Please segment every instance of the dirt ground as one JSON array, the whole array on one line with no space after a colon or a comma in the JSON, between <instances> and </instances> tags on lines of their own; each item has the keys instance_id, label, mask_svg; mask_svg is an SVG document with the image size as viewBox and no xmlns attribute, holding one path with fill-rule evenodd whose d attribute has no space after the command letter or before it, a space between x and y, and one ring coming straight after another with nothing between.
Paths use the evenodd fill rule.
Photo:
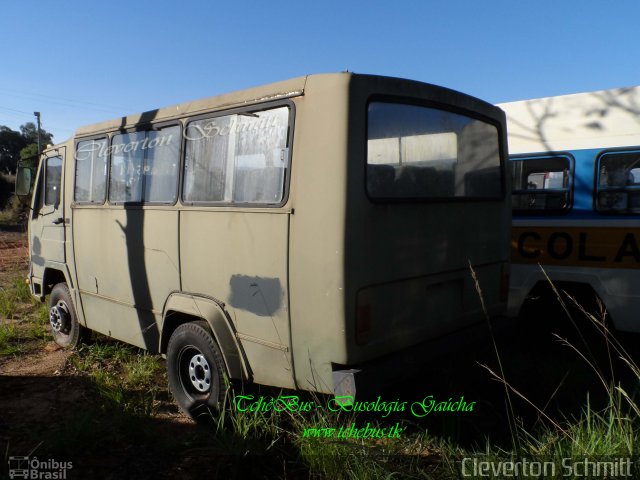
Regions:
<instances>
[{"instance_id":1,"label":"dirt ground","mask_svg":"<svg viewBox=\"0 0 640 480\"><path fill-rule=\"evenodd\" d=\"M3 230L0 226L0 275L17 270L22 268L26 271L28 264L28 244L27 235L16 228L9 231Z\"/></svg>"},{"instance_id":2,"label":"dirt ground","mask_svg":"<svg viewBox=\"0 0 640 480\"><path fill-rule=\"evenodd\" d=\"M71 352L63 349L53 342L48 342L43 351L23 356L9 357L0 361L0 375L25 376L54 376L61 375L65 367L68 358Z\"/></svg>"}]
</instances>

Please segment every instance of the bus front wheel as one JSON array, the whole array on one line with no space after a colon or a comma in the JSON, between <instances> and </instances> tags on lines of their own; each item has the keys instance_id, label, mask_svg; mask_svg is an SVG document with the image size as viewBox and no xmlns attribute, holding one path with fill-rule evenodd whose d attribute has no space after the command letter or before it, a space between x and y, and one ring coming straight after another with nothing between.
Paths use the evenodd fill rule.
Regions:
<instances>
[{"instance_id":1,"label":"bus front wheel","mask_svg":"<svg viewBox=\"0 0 640 480\"><path fill-rule=\"evenodd\" d=\"M222 355L205 322L199 321L182 324L174 331L170 338L167 349L167 367L169 386L172 393L180 408L195 421L202 423L214 418L226 394L225 369Z\"/></svg>"},{"instance_id":2,"label":"bus front wheel","mask_svg":"<svg viewBox=\"0 0 640 480\"><path fill-rule=\"evenodd\" d=\"M74 348L87 338L89 331L79 323L77 317L70 292L68 286L64 283L59 283L54 286L51 292L50 298L49 321L54 341L59 345L66 348Z\"/></svg>"}]
</instances>

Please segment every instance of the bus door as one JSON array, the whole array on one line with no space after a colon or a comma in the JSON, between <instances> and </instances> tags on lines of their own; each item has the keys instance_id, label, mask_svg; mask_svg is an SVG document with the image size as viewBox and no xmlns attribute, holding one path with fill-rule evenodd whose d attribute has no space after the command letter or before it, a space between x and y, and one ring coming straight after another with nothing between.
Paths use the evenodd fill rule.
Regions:
<instances>
[{"instance_id":1,"label":"bus door","mask_svg":"<svg viewBox=\"0 0 640 480\"><path fill-rule=\"evenodd\" d=\"M36 283L43 278L45 264L48 262L65 263L65 217L62 184L63 168L65 153L65 147L60 147L54 150L45 153L41 163L36 190L34 197L30 234L30 243L32 266L31 277L37 278Z\"/></svg>"}]
</instances>

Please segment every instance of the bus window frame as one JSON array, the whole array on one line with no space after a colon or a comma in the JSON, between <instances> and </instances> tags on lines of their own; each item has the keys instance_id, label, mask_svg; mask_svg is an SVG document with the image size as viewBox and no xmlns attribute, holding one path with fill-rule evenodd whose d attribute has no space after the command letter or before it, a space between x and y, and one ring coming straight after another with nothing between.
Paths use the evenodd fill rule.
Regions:
<instances>
[{"instance_id":1,"label":"bus window frame","mask_svg":"<svg viewBox=\"0 0 640 480\"><path fill-rule=\"evenodd\" d=\"M364 145L363 167L364 173L362 185L366 198L373 204L401 204L412 203L416 204L431 203L446 203L493 202L505 200L507 176L505 160L506 154L504 147L506 143L503 135L506 131L506 119L504 126L497 120L460 107L431 100L397 95L371 94L367 99L364 106L364 134L361 140ZM497 132L500 178L500 195L493 197L478 196L460 197L379 197L370 195L367 187L368 163L369 104L377 102L422 107L443 111L483 122L493 126Z\"/></svg>"},{"instance_id":2,"label":"bus window frame","mask_svg":"<svg viewBox=\"0 0 640 480\"><path fill-rule=\"evenodd\" d=\"M180 188L182 175L184 164L184 131L185 127L184 123L179 120L170 120L165 122L138 124L131 128L122 129L110 133L109 138L109 151L107 169L107 181L106 204L109 206L143 206L147 205L154 206L175 206L178 202L180 198ZM178 184L176 187L174 200L170 202L148 202L143 199L139 202L115 201L112 202L110 198L110 187L112 159L113 152L111 149L113 138L117 135L129 134L131 133L157 131L170 127L178 127L180 136L179 140L178 157L178 169L176 177ZM144 196L144 189L142 193Z\"/></svg>"},{"instance_id":3,"label":"bus window frame","mask_svg":"<svg viewBox=\"0 0 640 480\"><path fill-rule=\"evenodd\" d=\"M519 161L540 160L559 158L565 158L569 163L569 177L567 187L559 189L514 189L512 186L511 195L518 194L545 193L559 193L568 192L567 206L563 208L545 209L518 209L512 208L512 214L520 216L534 216L557 215L567 215L572 212L574 205L574 200L575 196L574 192L576 164L574 156L570 152L562 151L553 151L549 152L544 152L529 154L519 154L510 156L509 162ZM512 174L510 168L510 176Z\"/></svg>"},{"instance_id":4,"label":"bus window frame","mask_svg":"<svg viewBox=\"0 0 640 480\"><path fill-rule=\"evenodd\" d=\"M640 146L630 146L626 147L621 147L604 149L597 154L594 161L594 186L592 194L593 210L599 214L605 216L640 216L640 207L636 208L635 211L628 211L608 209L604 210L600 208L598 199L600 191L618 191L623 192L636 191L640 191L640 186L628 188L630 186L616 187L610 187L600 190L600 169L602 158L607 155L616 154L632 154L637 153L640 158Z\"/></svg>"},{"instance_id":5,"label":"bus window frame","mask_svg":"<svg viewBox=\"0 0 640 480\"><path fill-rule=\"evenodd\" d=\"M296 112L295 103L290 99L251 104L237 108L215 110L204 113L183 118L182 146L179 197L181 205L189 207L224 207L240 209L245 208L261 208L274 209L281 208L286 205L289 199L292 165L292 159ZM262 203L254 202L238 203L222 201L185 201L184 196L184 179L186 162L187 136L184 132L189 128L189 124L196 121L246 113L250 113L276 109L286 106L289 110L287 140L287 166L284 171L282 198L278 203Z\"/></svg>"},{"instance_id":6,"label":"bus window frame","mask_svg":"<svg viewBox=\"0 0 640 480\"><path fill-rule=\"evenodd\" d=\"M107 140L107 148L109 148L111 133L101 133L84 137L77 137L74 142L73 157L73 169L72 196L71 207L79 206L88 207L101 207L106 205L108 197L109 177L109 158L107 156L106 165L104 197L101 202L79 201L76 200L77 166L77 150L79 144L88 141L94 141Z\"/></svg>"},{"instance_id":7,"label":"bus window frame","mask_svg":"<svg viewBox=\"0 0 640 480\"><path fill-rule=\"evenodd\" d=\"M64 161L63 156L59 154L54 154L56 155L46 156L43 161L44 165L43 174L44 172L44 185L43 198L42 207L49 206L56 208L59 204L63 202L62 193L64 165ZM48 171L49 161L53 159L60 159L61 167L58 189L54 203L47 203L47 193Z\"/></svg>"}]
</instances>

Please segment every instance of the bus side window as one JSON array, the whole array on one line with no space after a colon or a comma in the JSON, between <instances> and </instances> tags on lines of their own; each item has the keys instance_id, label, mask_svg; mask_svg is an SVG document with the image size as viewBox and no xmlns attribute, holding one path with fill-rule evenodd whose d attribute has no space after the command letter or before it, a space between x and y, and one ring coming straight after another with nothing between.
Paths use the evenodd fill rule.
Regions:
<instances>
[{"instance_id":1,"label":"bus side window","mask_svg":"<svg viewBox=\"0 0 640 480\"><path fill-rule=\"evenodd\" d=\"M60 201L61 182L62 164L62 158L58 156L54 157L50 157L46 159L45 178L45 187L44 204L47 205L57 206Z\"/></svg>"},{"instance_id":2,"label":"bus side window","mask_svg":"<svg viewBox=\"0 0 640 480\"><path fill-rule=\"evenodd\" d=\"M231 204L276 204L282 201L284 194L284 186L289 154L288 143L289 121L289 107L279 107L268 110L221 116L190 122L187 126L186 133L185 169L183 191L183 199L186 204L199 202Z\"/></svg>"},{"instance_id":3,"label":"bus side window","mask_svg":"<svg viewBox=\"0 0 640 480\"><path fill-rule=\"evenodd\" d=\"M141 131L115 135L112 140L111 153L109 197L111 203L154 203L173 204L177 197L177 188L180 147L180 126L171 126L155 130Z\"/></svg>"},{"instance_id":4,"label":"bus side window","mask_svg":"<svg viewBox=\"0 0 640 480\"><path fill-rule=\"evenodd\" d=\"M568 211L571 207L572 170L573 166L572 159L564 156L550 156L511 160L513 181L512 185L513 201L513 210L518 211L548 211L553 212Z\"/></svg>"},{"instance_id":5,"label":"bus side window","mask_svg":"<svg viewBox=\"0 0 640 480\"><path fill-rule=\"evenodd\" d=\"M78 142L76 150L75 182L74 197L74 201L79 203L100 204L104 203L106 195L107 144L107 138Z\"/></svg>"},{"instance_id":6,"label":"bus side window","mask_svg":"<svg viewBox=\"0 0 640 480\"><path fill-rule=\"evenodd\" d=\"M172 126L148 132L149 145L154 145L154 148L147 148L144 169L144 175L143 202L148 203L175 203L177 196L178 176L180 160L180 126Z\"/></svg>"},{"instance_id":7,"label":"bus side window","mask_svg":"<svg viewBox=\"0 0 640 480\"><path fill-rule=\"evenodd\" d=\"M112 203L127 202L141 202L142 198L142 173L145 151L140 147L145 141L145 132L132 132L134 133L120 134L116 135L112 138L109 183L109 200Z\"/></svg>"},{"instance_id":8,"label":"bus side window","mask_svg":"<svg viewBox=\"0 0 640 480\"><path fill-rule=\"evenodd\" d=\"M601 212L611 213L634 214L640 213L640 152L636 151L629 152L607 152L601 155L598 160L598 173L596 199L596 209Z\"/></svg>"}]
</instances>

